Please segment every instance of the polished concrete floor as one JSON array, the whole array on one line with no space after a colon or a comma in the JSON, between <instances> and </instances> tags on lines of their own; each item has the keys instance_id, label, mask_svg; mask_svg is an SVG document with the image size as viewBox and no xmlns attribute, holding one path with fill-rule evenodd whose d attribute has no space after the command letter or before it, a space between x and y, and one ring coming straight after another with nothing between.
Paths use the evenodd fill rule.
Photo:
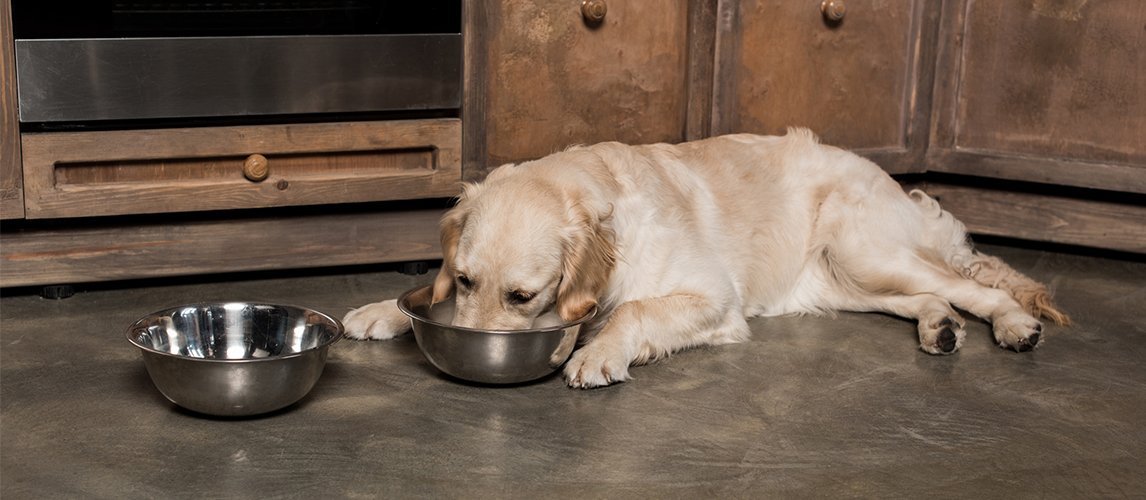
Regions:
<instances>
[{"instance_id":1,"label":"polished concrete floor","mask_svg":"<svg viewBox=\"0 0 1146 500\"><path fill-rule=\"evenodd\" d=\"M516 387L476 386L446 378L423 359L411 335L391 341L343 341L332 347L324 376L306 399L284 410L254 419L215 419L184 411L165 400L150 382L139 353L122 336L132 321L155 310L191 302L222 300L261 300L305 305L339 317L351 307L390 297L432 278L374 270L310 275L90 288L60 301L8 290L0 300L0 497L5 499L325 498L1143 498L1146 487L1146 264L1131 259L1103 258L998 246L981 246L1055 289L1058 303L1074 318L1075 327L1049 327L1039 350L1021 354L995 347L986 324L969 320L967 342L957 355L936 358L918 350L914 324L885 315L842 313L833 318L759 318L751 321L754 337L748 344L694 349L633 371L634 381L590 391L568 389L556 376Z\"/></svg>"}]
</instances>

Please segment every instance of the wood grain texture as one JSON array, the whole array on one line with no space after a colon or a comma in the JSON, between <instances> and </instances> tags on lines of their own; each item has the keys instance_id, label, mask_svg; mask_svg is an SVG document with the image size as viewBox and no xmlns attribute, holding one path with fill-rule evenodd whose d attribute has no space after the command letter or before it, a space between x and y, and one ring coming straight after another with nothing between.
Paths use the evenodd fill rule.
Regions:
<instances>
[{"instance_id":1,"label":"wood grain texture","mask_svg":"<svg viewBox=\"0 0 1146 500\"><path fill-rule=\"evenodd\" d=\"M951 173L1003 179L1135 193L1146 193L1146 168L1138 166L1104 163L986 151L934 149L929 152L927 163L929 171Z\"/></svg>"},{"instance_id":2,"label":"wood grain texture","mask_svg":"<svg viewBox=\"0 0 1146 500\"><path fill-rule=\"evenodd\" d=\"M308 205L454 196L458 191L461 178L461 122L456 119L422 120L86 132L24 134L23 141L27 218L70 217ZM242 177L242 159L257 152L270 159L270 177L257 183Z\"/></svg>"},{"instance_id":3,"label":"wood grain texture","mask_svg":"<svg viewBox=\"0 0 1146 500\"><path fill-rule=\"evenodd\" d=\"M1098 201L931 183L924 185L925 192L938 200L942 207L965 224L969 232L974 233L1085 246L1146 254L1146 206Z\"/></svg>"},{"instance_id":4,"label":"wood grain texture","mask_svg":"<svg viewBox=\"0 0 1146 500\"><path fill-rule=\"evenodd\" d=\"M91 282L180 275L317 267L437 259L441 257L437 225L442 209L411 210L197 222L43 229L5 232L0 250L0 283L3 287Z\"/></svg>"},{"instance_id":5,"label":"wood grain texture","mask_svg":"<svg viewBox=\"0 0 1146 500\"><path fill-rule=\"evenodd\" d=\"M463 180L467 182L477 182L483 180L489 172L490 167L487 163L486 114L488 95L488 22L487 14L491 0L468 0L463 3L463 23L464 63L462 105L462 156Z\"/></svg>"},{"instance_id":6,"label":"wood grain texture","mask_svg":"<svg viewBox=\"0 0 1146 500\"><path fill-rule=\"evenodd\" d=\"M933 97L930 120L931 126L929 149L951 149L954 145L953 132L955 121L955 104L958 85L958 76L961 71L961 55L964 42L962 35L965 11L964 0L942 1L936 51L936 58Z\"/></svg>"},{"instance_id":7,"label":"wood grain texture","mask_svg":"<svg viewBox=\"0 0 1146 500\"><path fill-rule=\"evenodd\" d=\"M737 66L741 28L739 11L740 7L740 0L718 0L716 16L716 31L714 43L714 58L715 62L713 88L713 96L711 122L711 132L714 137L735 132L733 127L735 92L734 81L738 74Z\"/></svg>"},{"instance_id":8,"label":"wood grain texture","mask_svg":"<svg viewBox=\"0 0 1146 500\"><path fill-rule=\"evenodd\" d=\"M486 124L488 161L491 166L538 158L563 149L572 144L617 141L633 144L683 141L688 101L687 77L689 1L683 0L656 2L608 1L608 14L599 26L586 25L580 12L580 3L563 0L505 0L493 3L486 16L488 24L488 94Z\"/></svg>"},{"instance_id":9,"label":"wood grain texture","mask_svg":"<svg viewBox=\"0 0 1146 500\"><path fill-rule=\"evenodd\" d=\"M716 57L717 19L719 0L693 0L689 3L688 46L688 78L686 118L684 140L691 141L712 137L712 120Z\"/></svg>"},{"instance_id":10,"label":"wood grain texture","mask_svg":"<svg viewBox=\"0 0 1146 500\"><path fill-rule=\"evenodd\" d=\"M1068 1L1037 0L1022 2L965 2L954 127L954 148L973 149L1146 166L1146 3L1140 0Z\"/></svg>"},{"instance_id":11,"label":"wood grain texture","mask_svg":"<svg viewBox=\"0 0 1146 500\"><path fill-rule=\"evenodd\" d=\"M927 169L926 154L930 148L931 134L931 117L934 108L936 87L935 82L938 58L943 2L938 0L923 0L918 5L911 32L918 34L911 41L910 78L906 104L908 108L905 134L906 148L905 154L897 154L881 165L891 173L921 173Z\"/></svg>"},{"instance_id":12,"label":"wood grain texture","mask_svg":"<svg viewBox=\"0 0 1146 500\"><path fill-rule=\"evenodd\" d=\"M15 219L24 217L23 189L20 146L13 37L11 22L10 1L0 0L0 219Z\"/></svg>"},{"instance_id":13,"label":"wood grain texture","mask_svg":"<svg viewBox=\"0 0 1146 500\"><path fill-rule=\"evenodd\" d=\"M922 26L923 1L883 2L850 2L846 16L840 24L825 21L816 2L793 2L782 0L739 0L737 26L727 27L737 40L719 45L720 49L736 50L731 57L730 89L723 89L731 104L717 105L718 110L732 115L718 118L730 132L782 134L788 126L805 126L815 131L827 143L851 149L907 149L906 131L913 114L912 100L917 98L917 69L921 63L917 42ZM723 24L735 21L722 19Z\"/></svg>"}]
</instances>

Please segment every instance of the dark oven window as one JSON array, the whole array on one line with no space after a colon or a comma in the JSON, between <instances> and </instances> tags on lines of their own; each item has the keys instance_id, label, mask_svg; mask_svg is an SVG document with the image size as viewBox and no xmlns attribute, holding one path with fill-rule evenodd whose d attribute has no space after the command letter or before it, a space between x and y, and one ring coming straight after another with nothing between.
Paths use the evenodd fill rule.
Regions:
<instances>
[{"instance_id":1,"label":"dark oven window","mask_svg":"<svg viewBox=\"0 0 1146 500\"><path fill-rule=\"evenodd\" d=\"M168 37L259 36L461 33L461 0L322 0L300 1L187 1L165 0L128 1L54 0L12 0L14 34L17 39L135 38Z\"/></svg>"}]
</instances>

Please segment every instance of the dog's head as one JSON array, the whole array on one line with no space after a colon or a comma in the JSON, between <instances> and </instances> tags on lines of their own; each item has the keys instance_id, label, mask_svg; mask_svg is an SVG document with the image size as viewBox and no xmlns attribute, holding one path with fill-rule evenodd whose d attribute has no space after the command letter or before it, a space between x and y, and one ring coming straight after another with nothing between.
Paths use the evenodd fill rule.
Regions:
<instances>
[{"instance_id":1,"label":"dog's head","mask_svg":"<svg viewBox=\"0 0 1146 500\"><path fill-rule=\"evenodd\" d=\"M576 183L533 172L526 168L507 166L494 170L483 184L466 185L458 204L441 219L441 243L444 255L442 267L433 285L433 302L438 303L455 294L457 307L454 324L465 327L502 330L530 328L538 316L554 308L565 321L579 319L595 306L607 283L616 259L611 231L604 224L608 218Z\"/></svg>"}]
</instances>

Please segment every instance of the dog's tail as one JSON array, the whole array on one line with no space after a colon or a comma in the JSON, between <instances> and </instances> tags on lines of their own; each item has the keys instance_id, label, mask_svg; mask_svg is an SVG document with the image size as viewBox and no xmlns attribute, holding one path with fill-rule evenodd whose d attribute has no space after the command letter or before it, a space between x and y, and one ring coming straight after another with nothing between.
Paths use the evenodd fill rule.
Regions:
<instances>
[{"instance_id":1,"label":"dog's tail","mask_svg":"<svg viewBox=\"0 0 1146 500\"><path fill-rule=\"evenodd\" d=\"M943 221L934 227L950 228L943 237L950 252L947 258L948 263L965 278L973 280L984 286L1001 289L1011 294L1029 314L1037 318L1043 317L1059 325L1068 325L1072 322L1067 315L1056 309L1051 300L1051 294L1046 286L1015 270L998 258L975 251L969 243L963 224L955 219L949 212L942 210L936 201L918 189L908 194L928 217Z\"/></svg>"},{"instance_id":2,"label":"dog's tail","mask_svg":"<svg viewBox=\"0 0 1146 500\"><path fill-rule=\"evenodd\" d=\"M962 270L965 276L983 285L1004 290L1010 293L1028 313L1037 318L1043 317L1059 325L1067 325L1071 323L1069 316L1056 309L1051 300L1051 295L1046 287L1010 267L999 258L981 253L973 250L969 261L963 263Z\"/></svg>"}]
</instances>

